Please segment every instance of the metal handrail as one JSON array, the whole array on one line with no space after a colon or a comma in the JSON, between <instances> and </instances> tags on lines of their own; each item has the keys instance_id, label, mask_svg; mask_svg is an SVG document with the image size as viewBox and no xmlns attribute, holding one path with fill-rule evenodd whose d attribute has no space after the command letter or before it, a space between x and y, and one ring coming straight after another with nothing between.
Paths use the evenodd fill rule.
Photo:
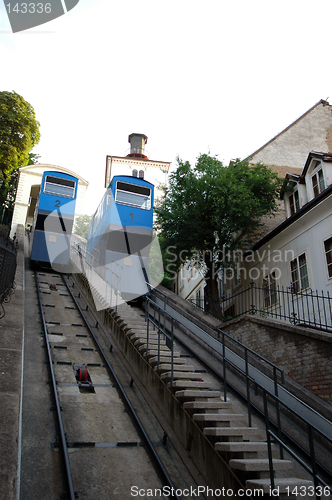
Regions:
<instances>
[{"instance_id":1,"label":"metal handrail","mask_svg":"<svg viewBox=\"0 0 332 500\"><path fill-rule=\"evenodd\" d=\"M248 415L249 425L251 425L251 406L255 407L250 399L250 384L254 384L256 392L258 389L262 391L264 408L263 415L265 419L268 446L270 470L271 487L274 488L273 460L272 456L271 437L280 445L280 458L283 458L283 450L291 451L292 456L312 474L314 478L315 486L319 483L329 488L331 487L318 475L317 470L315 455L314 443L312 435L313 430L319 434L324 439L332 445L332 439L309 422L297 412L291 408L278 397L278 387L276 383L275 390L276 394L272 393L258 383L250 376L248 368L248 361L246 357L245 362L245 372L231 362L225 355L225 344L223 341L223 371L224 375L218 374L223 379L224 385L224 399L227 395L225 388L228 384L226 377L225 368L226 364L230 365L239 373L246 378L247 396L244 396L248 404ZM299 455L283 442L282 437L288 435L282 428L280 414L280 404L289 412L301 420L307 426L308 432L308 437L310 453L312 464L311 468L303 461ZM268 414L267 395L275 401L277 414L277 423L275 424L277 428L277 434L273 433L270 428L271 421ZM176 321L172 316L155 303L148 297L149 311L151 302L154 308L156 307L159 311L162 310L165 319L167 314L169 320ZM154 316L153 322L157 324ZM165 296L159 289L158 292ZM163 333L167 336L165 329ZM174 338L174 332L171 337ZM269 362L273 367L273 364Z\"/></svg>"},{"instance_id":2,"label":"metal handrail","mask_svg":"<svg viewBox=\"0 0 332 500\"><path fill-rule=\"evenodd\" d=\"M313 430L321 435L321 436L332 444L332 439L327 436L314 426L308 422L296 412L290 408L277 397L264 389L265 388L261 388L263 393L264 411L268 449L268 455L270 466L270 472L271 488L274 489L274 475L272 463L273 462L271 441L271 437L279 444L280 448L284 449L308 472L313 476L315 487L316 488L319 482L329 489L331 494L332 488L322 477L318 475L314 449ZM307 434L309 445L311 461L311 467L305 462L288 446L284 443L280 435L276 435L270 428L270 422L268 414L267 395L275 401L277 406L282 405L289 411L296 415L296 417L302 420L302 422L306 424L307 428ZM316 495L316 497L320 495Z\"/></svg>"}]
</instances>

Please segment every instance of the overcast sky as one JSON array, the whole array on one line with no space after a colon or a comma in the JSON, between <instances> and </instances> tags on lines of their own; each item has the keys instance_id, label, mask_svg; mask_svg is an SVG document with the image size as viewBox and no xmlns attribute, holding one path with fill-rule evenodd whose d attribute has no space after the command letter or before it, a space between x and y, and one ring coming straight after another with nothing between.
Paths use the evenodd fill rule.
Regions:
<instances>
[{"instance_id":1,"label":"overcast sky","mask_svg":"<svg viewBox=\"0 0 332 500\"><path fill-rule=\"evenodd\" d=\"M3 0L0 1L0 90L15 91L24 97L34 108L41 127L41 139L34 151L41 156L40 161L69 168L89 181L87 213L91 214L98 204L103 193L106 154L123 156L129 147L128 135L134 131L148 135L147 149L150 159L175 162L177 156L194 163L198 155L209 151L227 163L232 158L248 156L295 120L321 99L332 97L331 37L329 27L332 11L332 0L208 0L204 1L186 0L80 0L78 5L66 14L46 24L12 35Z\"/></svg>"}]
</instances>

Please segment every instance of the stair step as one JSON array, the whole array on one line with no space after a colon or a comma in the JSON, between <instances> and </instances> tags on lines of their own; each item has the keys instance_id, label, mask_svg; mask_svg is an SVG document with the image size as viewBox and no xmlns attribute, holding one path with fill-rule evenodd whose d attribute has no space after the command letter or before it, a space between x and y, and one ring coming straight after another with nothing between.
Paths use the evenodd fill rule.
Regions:
<instances>
[{"instance_id":1,"label":"stair step","mask_svg":"<svg viewBox=\"0 0 332 500\"><path fill-rule=\"evenodd\" d=\"M174 396L177 398L219 398L221 397L221 392L219 391L212 391L214 390L208 391L192 390L188 389L188 390L177 391ZM220 398L218 402L221 402Z\"/></svg>"},{"instance_id":2,"label":"stair step","mask_svg":"<svg viewBox=\"0 0 332 500\"><path fill-rule=\"evenodd\" d=\"M153 346L154 349L156 345L157 346L160 345L160 347L164 347L166 346L166 342L163 340L158 341L158 339L149 339L148 347ZM147 347L147 342L146 338L139 338L134 341L134 345L139 346L143 345L143 346ZM131 339L132 341L134 340L132 339Z\"/></svg>"},{"instance_id":3,"label":"stair step","mask_svg":"<svg viewBox=\"0 0 332 500\"><path fill-rule=\"evenodd\" d=\"M203 381L199 373L191 372L187 372L187 373L180 371L173 371L173 379L182 379L198 381L202 382ZM166 372L161 375L161 379L165 381L166 380L170 380L172 376L172 372L171 371L167 372Z\"/></svg>"},{"instance_id":4,"label":"stair step","mask_svg":"<svg viewBox=\"0 0 332 500\"><path fill-rule=\"evenodd\" d=\"M119 320L121 321L118 321L119 324L124 331L131 329L133 329L137 330L137 328L141 328L141 329L146 331L146 323L144 322L123 321Z\"/></svg>"},{"instance_id":5,"label":"stair step","mask_svg":"<svg viewBox=\"0 0 332 500\"><path fill-rule=\"evenodd\" d=\"M160 350L160 361L161 363L162 358L169 358L168 361L170 360L171 356L172 355L170 350L168 348L168 351L164 350ZM144 352L144 356L150 358L158 357L158 350L153 350L149 349L148 353L147 351ZM174 352L173 353L173 357L180 357L180 353L176 351ZM145 350L140 348L139 350Z\"/></svg>"},{"instance_id":6,"label":"stair step","mask_svg":"<svg viewBox=\"0 0 332 500\"><path fill-rule=\"evenodd\" d=\"M194 367L189 365L184 364L181 366L178 365L175 367L172 368L176 368L177 371L186 372L190 372L194 371ZM166 372L170 371L172 367L170 363L162 363L164 364L160 364L159 367L155 367L155 370L158 371Z\"/></svg>"},{"instance_id":7,"label":"stair step","mask_svg":"<svg viewBox=\"0 0 332 500\"><path fill-rule=\"evenodd\" d=\"M145 336L146 338L146 329L140 329L134 328L136 329L131 329L127 331L126 330L126 335L131 338L131 339L135 337L138 338L142 336L143 337Z\"/></svg>"},{"instance_id":8,"label":"stair step","mask_svg":"<svg viewBox=\"0 0 332 500\"><path fill-rule=\"evenodd\" d=\"M160 344L160 348L158 345L158 343L152 343L152 342L148 344L145 343L140 345L139 350L140 351L146 351L149 347L149 353L151 353L151 351L156 351L158 354L158 350L160 350L160 352L163 356L165 352L168 353L168 352L171 353L170 349L167 347L165 342Z\"/></svg>"},{"instance_id":9,"label":"stair step","mask_svg":"<svg viewBox=\"0 0 332 500\"><path fill-rule=\"evenodd\" d=\"M183 408L188 410L189 409L195 409L193 410L204 409L208 410L211 409L228 409L232 408L232 403L228 402L220 401L211 401L207 402L203 401L195 401L193 402L186 402L183 404Z\"/></svg>"},{"instance_id":10,"label":"stair step","mask_svg":"<svg viewBox=\"0 0 332 500\"><path fill-rule=\"evenodd\" d=\"M233 469L244 471L260 471L262 472L269 471L269 459L233 459L229 461L229 466ZM273 459L273 470L290 470L293 468L293 464L291 460L287 460Z\"/></svg>"},{"instance_id":11,"label":"stair step","mask_svg":"<svg viewBox=\"0 0 332 500\"><path fill-rule=\"evenodd\" d=\"M256 452L267 451L267 443L262 441L244 441L240 442L219 442L215 443L215 448L217 451L230 452Z\"/></svg>"},{"instance_id":12,"label":"stair step","mask_svg":"<svg viewBox=\"0 0 332 500\"><path fill-rule=\"evenodd\" d=\"M279 489L279 494L289 494L290 497L293 489L297 486L299 488L303 485L308 493L308 486L314 486L313 481L296 478L290 477L292 478L275 478L274 481L275 485L275 489ZM246 481L246 488L250 489L259 488L264 490L264 494L270 494L270 489L271 483L269 477L264 479L252 479ZM300 489L299 493L302 491Z\"/></svg>"},{"instance_id":13,"label":"stair step","mask_svg":"<svg viewBox=\"0 0 332 500\"><path fill-rule=\"evenodd\" d=\"M234 420L242 420L245 416L241 414L231 414L209 413L199 413L192 416L193 420L197 421L220 422L230 422Z\"/></svg>"},{"instance_id":14,"label":"stair step","mask_svg":"<svg viewBox=\"0 0 332 500\"><path fill-rule=\"evenodd\" d=\"M179 367L186 364L186 359L184 358L180 358L180 356L176 356L173 361L174 364L179 365ZM159 362L160 364L164 363L168 363L170 362L171 354L170 352L169 355L165 356L163 353L159 358ZM155 355L155 356L149 359L149 364L151 364L153 366L158 364L158 355Z\"/></svg>"},{"instance_id":15,"label":"stair step","mask_svg":"<svg viewBox=\"0 0 332 500\"><path fill-rule=\"evenodd\" d=\"M185 388L194 388L199 389L199 388L203 389L206 388L206 389L210 387L210 383L208 382L204 382L185 380L175 380L171 385L171 382L168 382L167 387L187 389Z\"/></svg>"},{"instance_id":16,"label":"stair step","mask_svg":"<svg viewBox=\"0 0 332 500\"><path fill-rule=\"evenodd\" d=\"M145 339L146 342L147 338L147 335L145 331L140 332L134 331L136 332L130 332L132 333L127 335L129 336L130 335L132 341L141 339ZM151 340L158 340L158 334L149 334L149 343L150 341ZM161 340L164 340L162 337Z\"/></svg>"},{"instance_id":17,"label":"stair step","mask_svg":"<svg viewBox=\"0 0 332 500\"><path fill-rule=\"evenodd\" d=\"M207 436L249 436L252 434L256 434L258 430L257 428L249 427L237 427L239 428L233 427L207 427L203 429L203 434Z\"/></svg>"}]
</instances>

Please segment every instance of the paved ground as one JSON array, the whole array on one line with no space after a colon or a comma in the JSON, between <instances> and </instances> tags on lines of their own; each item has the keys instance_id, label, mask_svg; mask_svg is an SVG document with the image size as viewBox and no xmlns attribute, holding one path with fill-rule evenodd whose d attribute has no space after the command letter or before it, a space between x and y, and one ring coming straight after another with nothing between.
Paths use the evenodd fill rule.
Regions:
<instances>
[{"instance_id":1,"label":"paved ground","mask_svg":"<svg viewBox=\"0 0 332 500\"><path fill-rule=\"evenodd\" d=\"M11 500L17 498L18 479L20 466L19 461L19 450L21 383L22 359L22 350L24 331L24 266L23 243L23 230L18 235L19 247L16 277L15 276L16 289L9 303L4 305L5 315L0 321L0 500Z\"/></svg>"}]
</instances>

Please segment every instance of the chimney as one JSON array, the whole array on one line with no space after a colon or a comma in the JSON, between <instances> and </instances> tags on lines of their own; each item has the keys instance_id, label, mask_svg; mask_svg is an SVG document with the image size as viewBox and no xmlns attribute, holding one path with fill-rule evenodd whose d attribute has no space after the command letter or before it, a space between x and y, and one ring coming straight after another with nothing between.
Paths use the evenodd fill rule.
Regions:
<instances>
[{"instance_id":1,"label":"chimney","mask_svg":"<svg viewBox=\"0 0 332 500\"><path fill-rule=\"evenodd\" d=\"M128 136L128 141L130 144L130 152L127 156L127 157L131 157L148 159L148 158L145 154L145 145L147 142L148 137L146 135L137 133L133 133Z\"/></svg>"}]
</instances>

